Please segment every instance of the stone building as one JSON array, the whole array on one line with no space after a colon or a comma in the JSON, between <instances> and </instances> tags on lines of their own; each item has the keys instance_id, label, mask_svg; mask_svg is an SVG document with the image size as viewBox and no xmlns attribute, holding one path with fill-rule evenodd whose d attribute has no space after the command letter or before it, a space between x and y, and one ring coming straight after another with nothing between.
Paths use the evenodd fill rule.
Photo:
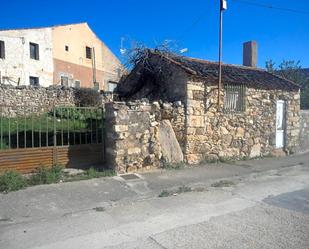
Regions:
<instances>
[{"instance_id":1,"label":"stone building","mask_svg":"<svg viewBox=\"0 0 309 249\"><path fill-rule=\"evenodd\" d=\"M153 51L148 51L124 81L118 86L117 91L122 100L136 100L146 98L151 101L171 102L180 101L184 106L184 116L182 124L177 123L177 130L182 125L183 136L176 136L183 151L185 161L192 164L198 163L204 160L209 160L221 158L252 158L267 155L273 153L293 153L297 148L299 141L299 127L300 103L299 86L292 82L255 67L257 53L249 49L256 49L256 45L251 46L247 44L243 52L249 52L244 58L248 66L243 66L223 64L222 69L222 89L218 95L218 63L212 62Z\"/></svg>"},{"instance_id":2,"label":"stone building","mask_svg":"<svg viewBox=\"0 0 309 249\"><path fill-rule=\"evenodd\" d=\"M72 24L41 28L18 29L12 30L0 30L0 84L25 85L38 85L46 87L52 85L61 85L73 87L83 87L94 88L102 90L113 90L120 78L123 68L120 62L117 58L110 50L95 34L89 27L87 23L79 23L77 24Z\"/></svg>"}]
</instances>

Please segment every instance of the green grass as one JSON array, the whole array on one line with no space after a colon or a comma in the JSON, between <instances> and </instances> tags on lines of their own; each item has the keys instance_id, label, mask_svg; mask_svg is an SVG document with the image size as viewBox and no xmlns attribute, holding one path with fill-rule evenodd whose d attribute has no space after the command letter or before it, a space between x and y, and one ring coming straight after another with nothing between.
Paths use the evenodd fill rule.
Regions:
<instances>
[{"instance_id":1,"label":"green grass","mask_svg":"<svg viewBox=\"0 0 309 249\"><path fill-rule=\"evenodd\" d=\"M1 141L0 142L0 148L3 149L9 149L9 146L5 143Z\"/></svg>"},{"instance_id":2,"label":"green grass","mask_svg":"<svg viewBox=\"0 0 309 249\"><path fill-rule=\"evenodd\" d=\"M56 125L56 129L59 130L64 129L64 130L85 129L87 128L87 124L86 120L61 119L57 119L55 123L53 117L46 114L38 116L31 118L32 117L22 118L2 118L2 125L3 135L8 135L10 130L10 134L16 134L18 130L18 132L30 131L39 132L50 132L54 130L54 122Z\"/></svg>"},{"instance_id":3,"label":"green grass","mask_svg":"<svg viewBox=\"0 0 309 249\"><path fill-rule=\"evenodd\" d=\"M52 135L55 129L58 135L64 134L64 138L68 136L65 134L72 134L68 137L73 137L73 134L83 134L81 137L85 137L83 135L92 131L102 131L102 113L97 113L89 111L89 113L82 111L73 109L66 115L62 114L60 109L58 114L54 117L53 113L47 113L40 115L21 117L0 117L0 149L9 149L9 139L11 139L11 148L17 147L17 136L19 139L20 147L24 147L24 138L26 133L27 147L32 147L32 142L35 148L39 146L39 135L43 141L43 145L47 144L46 137L50 139L49 143L53 143ZM59 136L56 140L62 140Z\"/></svg>"},{"instance_id":4,"label":"green grass","mask_svg":"<svg viewBox=\"0 0 309 249\"><path fill-rule=\"evenodd\" d=\"M97 212L104 212L106 209L103 207L96 207L92 209L95 210Z\"/></svg>"},{"instance_id":5,"label":"green grass","mask_svg":"<svg viewBox=\"0 0 309 249\"><path fill-rule=\"evenodd\" d=\"M29 179L29 185L34 185L49 184L61 182L59 181L62 180L63 173L63 169L61 166L57 166L57 165L50 168L42 167L38 168L34 173Z\"/></svg>"},{"instance_id":6,"label":"green grass","mask_svg":"<svg viewBox=\"0 0 309 249\"><path fill-rule=\"evenodd\" d=\"M171 163L163 162L163 168L169 170L179 170L185 168L185 166L186 166L184 162L176 163Z\"/></svg>"},{"instance_id":7,"label":"green grass","mask_svg":"<svg viewBox=\"0 0 309 249\"><path fill-rule=\"evenodd\" d=\"M4 192L17 191L17 190L25 188L28 184L27 185L27 180L20 174L16 172L12 171L6 171L4 174L0 175L0 192Z\"/></svg>"},{"instance_id":8,"label":"green grass","mask_svg":"<svg viewBox=\"0 0 309 249\"><path fill-rule=\"evenodd\" d=\"M157 196L160 197L168 197L169 196L173 194L169 191L165 190L164 190Z\"/></svg>"},{"instance_id":9,"label":"green grass","mask_svg":"<svg viewBox=\"0 0 309 249\"><path fill-rule=\"evenodd\" d=\"M222 187L229 187L235 185L235 183L231 181L227 180L221 180L219 181L212 184L211 183L211 187L217 187L215 188Z\"/></svg>"},{"instance_id":10,"label":"green grass","mask_svg":"<svg viewBox=\"0 0 309 249\"><path fill-rule=\"evenodd\" d=\"M93 179L93 178L108 177L115 176L116 174L117 173L113 170L101 170L101 171L94 168L89 168L84 172L80 174L74 175L67 175L64 177L64 181L66 182L75 181Z\"/></svg>"},{"instance_id":11,"label":"green grass","mask_svg":"<svg viewBox=\"0 0 309 249\"><path fill-rule=\"evenodd\" d=\"M166 197L179 194L195 191L195 190L190 187L186 186L181 186L176 190L164 190L157 196L160 197ZM200 192L199 190L198 192Z\"/></svg>"},{"instance_id":12,"label":"green grass","mask_svg":"<svg viewBox=\"0 0 309 249\"><path fill-rule=\"evenodd\" d=\"M70 182L75 181L86 180L94 178L107 177L113 176L116 174L114 170L98 170L94 168L91 168L78 175L68 175L63 171L63 167L59 166L54 166L50 168L45 167L41 167L37 169L29 176L25 175L21 175L21 174L14 171L6 171L4 174L0 175L0 192L7 193L7 192L16 191L24 188L28 186L32 186L45 184L49 184L63 182Z\"/></svg>"}]
</instances>

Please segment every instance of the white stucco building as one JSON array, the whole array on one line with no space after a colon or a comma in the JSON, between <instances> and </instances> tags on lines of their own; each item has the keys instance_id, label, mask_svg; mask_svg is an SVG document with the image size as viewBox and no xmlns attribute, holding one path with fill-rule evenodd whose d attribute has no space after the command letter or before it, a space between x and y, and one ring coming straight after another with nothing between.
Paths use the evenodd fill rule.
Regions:
<instances>
[{"instance_id":1,"label":"white stucco building","mask_svg":"<svg viewBox=\"0 0 309 249\"><path fill-rule=\"evenodd\" d=\"M111 51L95 34L89 27L87 23L79 23L42 28L7 30L0 30L0 84L44 86L57 85L94 88L99 90L109 90L119 81L123 68L119 60Z\"/></svg>"},{"instance_id":2,"label":"white stucco building","mask_svg":"<svg viewBox=\"0 0 309 249\"><path fill-rule=\"evenodd\" d=\"M43 86L50 86L53 82L53 71L52 38L52 28L42 28L40 29L30 29L12 30L0 31L0 40L3 44L1 54L3 58L0 58L0 81L5 84L8 83L15 85L29 85L31 80L34 85L37 78L39 84Z\"/></svg>"}]
</instances>

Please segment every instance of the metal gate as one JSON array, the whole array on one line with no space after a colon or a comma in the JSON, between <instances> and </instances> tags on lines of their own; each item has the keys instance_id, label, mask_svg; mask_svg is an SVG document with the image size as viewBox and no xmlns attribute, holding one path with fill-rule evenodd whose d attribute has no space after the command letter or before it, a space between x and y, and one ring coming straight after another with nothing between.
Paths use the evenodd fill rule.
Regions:
<instances>
[{"instance_id":1,"label":"metal gate","mask_svg":"<svg viewBox=\"0 0 309 249\"><path fill-rule=\"evenodd\" d=\"M94 107L83 107L61 106L49 107L13 106L0 106L0 171L9 170L16 170L25 173L32 172L35 168L43 166L50 167L53 165L61 165L65 167L71 167L78 168L102 165L104 157L104 113L102 108Z\"/></svg>"}]
</instances>

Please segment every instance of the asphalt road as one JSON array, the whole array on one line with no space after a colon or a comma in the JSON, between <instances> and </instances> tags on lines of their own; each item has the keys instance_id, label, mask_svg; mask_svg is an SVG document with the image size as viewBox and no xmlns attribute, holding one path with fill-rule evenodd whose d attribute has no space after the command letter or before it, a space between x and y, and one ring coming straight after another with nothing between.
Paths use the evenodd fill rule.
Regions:
<instances>
[{"instance_id":1,"label":"asphalt road","mask_svg":"<svg viewBox=\"0 0 309 249\"><path fill-rule=\"evenodd\" d=\"M87 203L80 208L67 204L67 209L65 199L61 198L61 192L52 192L53 186L44 186L45 195L48 195L48 188L51 192L50 202L31 206L31 201L27 202L31 208L23 207L27 212L22 213L22 207L14 207L14 199L19 205L23 204L18 199L21 193L13 193L1 197L0 210L0 248L70 249L87 248L101 249L112 248L138 248L142 249L155 248L230 248L237 249L248 248L309 249L309 168L305 160L300 164L291 163L282 167L258 171L253 169L245 174L228 178L230 182L229 187L223 187L219 183L217 187L210 187L207 176L204 183L200 172L199 183L179 177L179 181L187 187L191 187L191 191L159 198L157 188L150 188L154 177L145 175L141 179L122 183L129 194L125 201L111 201L102 208L103 202L100 194L95 195L100 180L89 181L87 186L93 185L91 192L92 199L85 198L85 202L89 200L94 209L87 208ZM20 192L32 198L32 202L38 201L35 198L36 188ZM70 186L76 205L78 197L71 186L79 189L77 182ZM9 207L13 210L5 211L1 207ZM158 177L169 180L161 173ZM183 174L183 172L175 172L175 176ZM83 203L82 195L79 202ZM63 213L59 207L64 207ZM48 212L42 209L49 208ZM267 169L267 164L262 166ZM120 187L116 190L121 192Z\"/></svg>"}]
</instances>

